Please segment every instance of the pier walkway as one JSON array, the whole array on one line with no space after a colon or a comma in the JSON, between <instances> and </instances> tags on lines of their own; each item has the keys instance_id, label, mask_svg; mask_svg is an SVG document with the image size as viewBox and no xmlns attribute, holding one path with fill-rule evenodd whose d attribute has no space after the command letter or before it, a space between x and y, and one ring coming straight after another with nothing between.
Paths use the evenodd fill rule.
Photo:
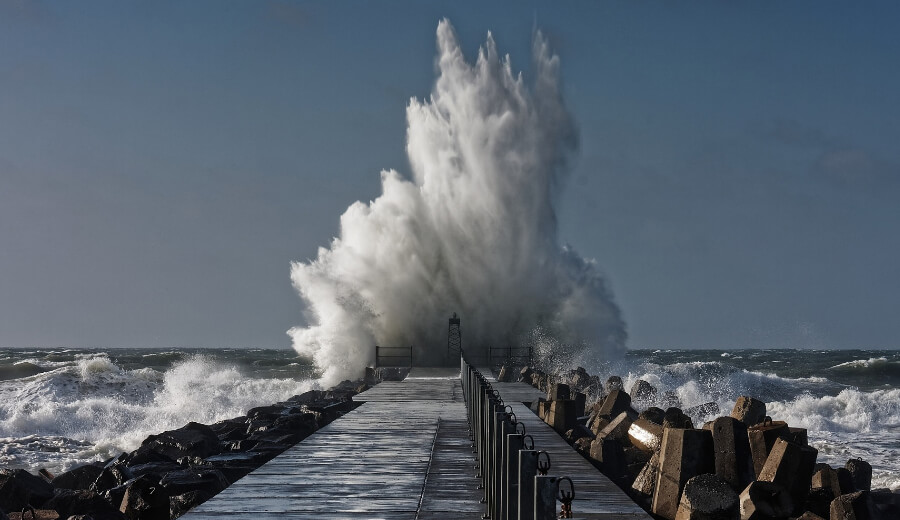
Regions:
<instances>
[{"instance_id":1,"label":"pier walkway","mask_svg":"<svg viewBox=\"0 0 900 520\"><path fill-rule=\"evenodd\" d=\"M213 498L181 517L190 520L259 517L297 519L455 519L480 519L485 509L474 466L475 461L467 431L467 418L458 368L414 368L403 382L383 382L353 398L364 403L238 481ZM576 485L576 498L572 508L580 519L650 519L648 515L520 402L533 400L544 395L525 383L492 383L534 439L535 448L549 452L552 463L551 475L569 475Z\"/></svg>"}]
</instances>

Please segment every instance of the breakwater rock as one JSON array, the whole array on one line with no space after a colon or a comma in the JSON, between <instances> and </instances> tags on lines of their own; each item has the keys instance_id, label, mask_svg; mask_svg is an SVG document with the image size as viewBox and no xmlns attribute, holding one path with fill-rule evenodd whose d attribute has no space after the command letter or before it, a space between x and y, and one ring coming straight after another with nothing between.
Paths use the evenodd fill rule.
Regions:
<instances>
[{"instance_id":1,"label":"breakwater rock","mask_svg":"<svg viewBox=\"0 0 900 520\"><path fill-rule=\"evenodd\" d=\"M147 437L136 450L105 461L79 466L58 475L40 469L37 475L21 469L0 469L0 520L17 520L21 518L91 520L167 520L174 519L220 492L231 484L357 406L350 398L383 378L402 377L402 374L373 374L365 380L346 381L328 390L312 390L277 403L248 410L246 415L208 425L191 422L182 427Z\"/></svg>"},{"instance_id":2,"label":"breakwater rock","mask_svg":"<svg viewBox=\"0 0 900 520\"><path fill-rule=\"evenodd\" d=\"M627 393L619 376L608 377L606 381L579 368L565 373L549 374L532 367L504 367L503 374L517 373L520 380L548 394L530 405L532 410L655 518L670 520L746 520L771 519L892 520L900 518L900 494L886 489L871 489L872 467L861 459L850 459L844 467L836 468L817 462L818 450L808 445L808 432L766 416L766 403L749 395L738 397L729 415L721 415L717 403L708 403L682 411L679 396L671 391L662 393L645 381L637 381ZM700 418L706 423L694 425L691 417Z\"/></svg>"}]
</instances>

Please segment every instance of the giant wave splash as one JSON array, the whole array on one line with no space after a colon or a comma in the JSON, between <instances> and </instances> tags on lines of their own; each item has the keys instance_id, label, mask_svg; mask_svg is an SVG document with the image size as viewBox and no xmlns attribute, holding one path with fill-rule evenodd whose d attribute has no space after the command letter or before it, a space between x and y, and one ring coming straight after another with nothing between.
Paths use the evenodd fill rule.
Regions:
<instances>
[{"instance_id":1,"label":"giant wave splash","mask_svg":"<svg viewBox=\"0 0 900 520\"><path fill-rule=\"evenodd\" d=\"M492 346L522 345L541 337L574 352L588 350L611 357L622 352L626 338L625 326L607 284L594 263L558 243L555 205L577 143L577 132L561 96L558 58L538 31L533 40L533 80L527 85L521 73L515 74L508 56L501 57L490 33L474 64L466 62L452 26L445 19L437 25L438 76L429 100L412 99L407 107L408 133L407 151L413 174L409 180L394 170L381 171L382 194L370 203L355 202L340 218L340 235L312 261L292 263L291 280L305 302L309 326L289 330L296 351L312 357L322 373L323 384L358 376L374 356L374 345L413 346L418 363L440 362L446 352L446 320L453 311L463 316L466 352Z\"/></svg>"}]
</instances>

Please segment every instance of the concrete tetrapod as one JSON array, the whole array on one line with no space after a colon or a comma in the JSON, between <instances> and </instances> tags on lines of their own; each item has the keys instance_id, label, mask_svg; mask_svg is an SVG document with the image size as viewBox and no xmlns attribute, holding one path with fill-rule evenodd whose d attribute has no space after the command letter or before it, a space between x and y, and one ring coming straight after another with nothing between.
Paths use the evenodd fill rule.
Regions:
<instances>
[{"instance_id":1,"label":"concrete tetrapod","mask_svg":"<svg viewBox=\"0 0 900 520\"><path fill-rule=\"evenodd\" d=\"M794 508L794 504L786 490L781 486L772 482L754 481L740 494L740 520L769 520L773 518L785 518L789 516Z\"/></svg>"},{"instance_id":2,"label":"concrete tetrapod","mask_svg":"<svg viewBox=\"0 0 900 520\"><path fill-rule=\"evenodd\" d=\"M673 520L678 509L683 488L689 479L701 474L714 472L712 436L708 430L666 428L663 433L660 455L660 466L652 504L652 513Z\"/></svg>"},{"instance_id":3,"label":"concrete tetrapod","mask_svg":"<svg viewBox=\"0 0 900 520\"><path fill-rule=\"evenodd\" d=\"M727 481L713 474L704 474L693 477L687 481L684 488L675 520L736 520L740 519L739 497Z\"/></svg>"}]
</instances>

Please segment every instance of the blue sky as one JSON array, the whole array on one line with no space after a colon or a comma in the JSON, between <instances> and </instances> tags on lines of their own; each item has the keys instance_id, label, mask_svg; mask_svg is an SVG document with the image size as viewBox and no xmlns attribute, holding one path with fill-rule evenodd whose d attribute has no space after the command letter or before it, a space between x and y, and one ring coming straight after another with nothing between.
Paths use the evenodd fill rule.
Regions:
<instances>
[{"instance_id":1,"label":"blue sky","mask_svg":"<svg viewBox=\"0 0 900 520\"><path fill-rule=\"evenodd\" d=\"M566 100L580 128L580 150L560 207L560 237L605 270L629 326L631 347L793 347L896 348L900 337L900 232L900 84L899 8L892 2L564 2L218 2L55 2L0 0L0 346L288 346L287 328L302 323L302 305L289 283L289 262L311 258L338 233L338 217L352 201L377 198L381 168L410 172L405 153L405 107L410 97L427 97L434 79L434 31L440 18L450 18L470 58L491 30L500 47L528 77L533 27L542 29L561 58Z\"/></svg>"}]
</instances>

